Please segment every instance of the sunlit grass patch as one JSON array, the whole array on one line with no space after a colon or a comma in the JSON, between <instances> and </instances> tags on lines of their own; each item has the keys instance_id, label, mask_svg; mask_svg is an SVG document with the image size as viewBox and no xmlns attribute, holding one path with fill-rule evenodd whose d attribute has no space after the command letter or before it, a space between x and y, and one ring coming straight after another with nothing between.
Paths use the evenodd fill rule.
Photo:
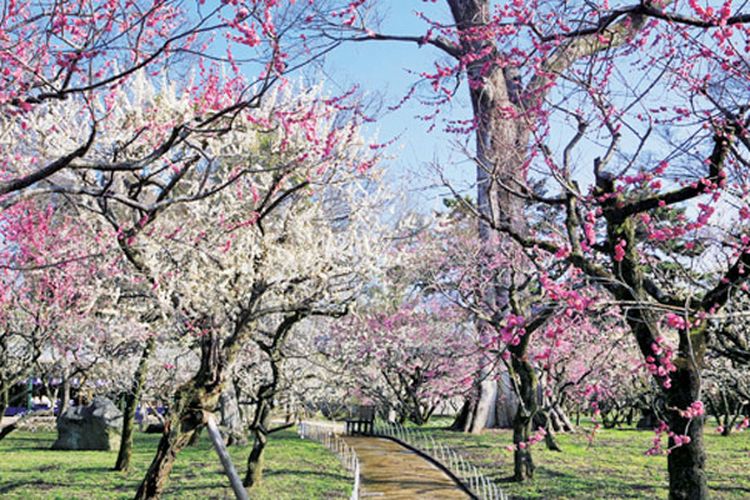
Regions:
<instances>
[{"instance_id":1,"label":"sunlit grass patch","mask_svg":"<svg viewBox=\"0 0 750 500\"><path fill-rule=\"evenodd\" d=\"M32 433L19 431L0 441L0 498L94 499L99 498L132 498L150 462L159 439L158 435L136 434L131 471L127 473L112 471L117 452L53 451L49 449L55 438L55 433ZM292 431L287 430L272 435L267 449L266 470L264 481L250 493L253 499L325 499L348 498L351 491L351 481L335 456L319 444L301 439ZM195 446L189 447L179 455L164 498L234 498L218 459L207 438L203 437ZM229 447L234 462L239 472L243 473L250 447Z\"/></svg>"}]
</instances>

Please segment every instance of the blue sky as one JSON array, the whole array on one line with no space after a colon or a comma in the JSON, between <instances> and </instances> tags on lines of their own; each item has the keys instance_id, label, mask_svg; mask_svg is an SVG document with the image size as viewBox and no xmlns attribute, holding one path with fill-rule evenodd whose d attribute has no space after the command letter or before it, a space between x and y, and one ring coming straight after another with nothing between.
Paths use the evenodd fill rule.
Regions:
<instances>
[{"instance_id":1,"label":"blue sky","mask_svg":"<svg viewBox=\"0 0 750 500\"><path fill-rule=\"evenodd\" d=\"M386 151L396 157L387 163L390 182L400 182L399 177L407 173L417 173L419 180L414 199L424 210L441 207L440 195L446 193L446 189L422 191L417 188L433 183L438 178L429 165L435 160L443 166L446 174L459 186L469 189L475 174L474 168L456 148L456 140L466 141L466 137L443 132L444 119L470 119L471 113L468 93L465 87L460 90L452 106L444 106L441 110L442 117L433 131L428 131L429 124L419 120L415 116L431 112L430 108L412 99L403 107L393 112L387 112L386 108L399 102L408 92L420 72L433 69L434 62L445 56L440 51L430 46L418 47L415 43L374 41L368 42L350 43L333 51L327 59L324 70L324 77L332 92L340 92L357 84L374 98L383 100L382 111L377 122L371 129L382 142L398 137L397 142ZM414 13L418 9L435 19L447 19L447 8L443 2L436 3L411 1L384 0L378 3L379 12L384 13L379 32L402 35L423 35L428 27Z\"/></svg>"}]
</instances>

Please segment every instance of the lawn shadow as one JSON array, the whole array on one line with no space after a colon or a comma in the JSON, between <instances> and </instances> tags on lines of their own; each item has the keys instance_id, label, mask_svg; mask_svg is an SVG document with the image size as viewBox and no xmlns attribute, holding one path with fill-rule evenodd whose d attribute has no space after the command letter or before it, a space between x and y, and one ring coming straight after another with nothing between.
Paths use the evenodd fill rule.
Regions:
<instances>
[{"instance_id":1,"label":"lawn shadow","mask_svg":"<svg viewBox=\"0 0 750 500\"><path fill-rule=\"evenodd\" d=\"M113 469L111 465L105 466L84 466L71 468L71 471L89 473L111 473L114 475L123 476L120 472Z\"/></svg>"},{"instance_id":2,"label":"lawn shadow","mask_svg":"<svg viewBox=\"0 0 750 500\"><path fill-rule=\"evenodd\" d=\"M0 495L6 494L17 488L31 485L36 484L36 481L19 481L6 485L0 485Z\"/></svg>"},{"instance_id":3,"label":"lawn shadow","mask_svg":"<svg viewBox=\"0 0 750 500\"><path fill-rule=\"evenodd\" d=\"M269 477L286 474L298 476L313 476L323 478L328 478L338 480L350 480L349 476L342 474L336 474L328 472L308 471L297 470L289 469L281 469L279 470L269 470L263 474L264 476Z\"/></svg>"},{"instance_id":4,"label":"lawn shadow","mask_svg":"<svg viewBox=\"0 0 750 500\"><path fill-rule=\"evenodd\" d=\"M505 477L493 478L494 481L498 483L507 484L512 483L516 483L514 476L507 476Z\"/></svg>"},{"instance_id":5,"label":"lawn shadow","mask_svg":"<svg viewBox=\"0 0 750 500\"><path fill-rule=\"evenodd\" d=\"M710 491L711 490L731 492L737 492L750 493L750 488L745 487L741 486L709 486Z\"/></svg>"}]
</instances>

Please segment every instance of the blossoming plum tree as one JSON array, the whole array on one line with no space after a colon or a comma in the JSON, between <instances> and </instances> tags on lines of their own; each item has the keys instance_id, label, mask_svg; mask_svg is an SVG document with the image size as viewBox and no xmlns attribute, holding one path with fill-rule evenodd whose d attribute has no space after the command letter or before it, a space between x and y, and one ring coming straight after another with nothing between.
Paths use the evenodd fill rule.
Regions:
<instances>
[{"instance_id":1,"label":"blossoming plum tree","mask_svg":"<svg viewBox=\"0 0 750 500\"><path fill-rule=\"evenodd\" d=\"M674 498L705 498L707 494L702 437L702 415L693 406L699 396L708 318L727 304L744 281L746 261L742 236L745 155L739 151L747 144L746 74L738 69L744 66L749 16L725 2L713 9L694 2L645 2L619 6L602 3L515 2L495 5L487 0L448 0L451 22L432 21L426 13L427 33L417 36L394 36L372 30L365 12L369 2L351 2L354 14L328 32L334 37L358 41L396 40L437 47L451 58L420 74L436 91L438 107L447 103L455 92L454 78L466 77L474 113L465 122L448 124L454 131L474 134L478 189L477 214L483 221L479 229L487 235L492 226L526 248L537 248L574 267L608 290L619 303L644 359L667 400L671 445L669 449L670 495ZM704 229L720 206L740 223L722 228L723 240L734 249L726 264L716 265L711 279L694 286L687 280L676 285L664 260L680 266L688 255L692 264L707 263L718 247L707 243ZM525 220L531 206L547 214L548 229L532 229ZM639 76L635 82L620 76L635 71ZM582 174L581 163L595 166ZM535 188L536 181L544 181L546 190ZM682 207L683 216L672 210Z\"/></svg>"},{"instance_id":2,"label":"blossoming plum tree","mask_svg":"<svg viewBox=\"0 0 750 500\"><path fill-rule=\"evenodd\" d=\"M426 423L436 409L457 396L464 396L469 389L476 363L474 358L479 351L474 338L472 326L460 309L435 302L414 300L394 306L391 312L381 304L373 307L374 311L360 310L351 317L331 326L329 333L318 337L318 349L339 368L335 373L347 373L345 378L351 397L360 401L376 403L381 410L393 409L400 421L410 420L419 426Z\"/></svg>"},{"instance_id":3,"label":"blossoming plum tree","mask_svg":"<svg viewBox=\"0 0 750 500\"><path fill-rule=\"evenodd\" d=\"M7 398L9 389L15 384L32 375L41 376L48 368L50 359L64 354L68 345L82 340L81 327L92 310L105 305L99 299L102 283L96 260L81 252L76 248L85 232L78 224L74 216L53 206L25 201L0 214L0 278L2 285L0 296L0 354L3 358L0 373L0 414L4 413L9 402Z\"/></svg>"},{"instance_id":4,"label":"blossoming plum tree","mask_svg":"<svg viewBox=\"0 0 750 500\"><path fill-rule=\"evenodd\" d=\"M3 161L0 165L0 205L5 207L29 195L28 191L58 185L70 170L95 172L136 171L144 164L165 154L173 145L184 142L196 129L209 129L220 116L234 116L243 109L256 106L264 94L277 83L284 81L289 73L305 66L332 48L332 43L315 36L303 22L305 11L312 8L307 2L269 0L205 2L118 0L88 0L77 2L15 0L5 3L0 20L0 60L2 68L0 99ZM88 151L95 148L101 122L114 104L113 94L138 72L172 77L177 80L193 79L194 107L189 119L168 124L169 130L151 150L125 163L92 164L81 160ZM16 157L16 146L3 141L25 138L32 141L42 132L26 119L34 109L48 103L84 101L91 107L81 110L79 121L86 134L77 134L54 154L22 160ZM201 78L190 76L198 70Z\"/></svg>"},{"instance_id":5,"label":"blossoming plum tree","mask_svg":"<svg viewBox=\"0 0 750 500\"><path fill-rule=\"evenodd\" d=\"M133 276L177 336L191 338L201 349L200 367L191 380L177 390L159 450L138 495L149 498L162 490L175 456L212 411L224 386L225 376L243 345L261 330L261 322L278 321L284 333L303 317L337 310L357 292L348 285L372 267L370 246L377 234L373 208L378 206L360 179L376 159L357 133L357 120L339 126L337 119L344 112L341 100L328 100L311 90L294 99L290 89L267 100L257 112L243 114L239 124L234 116L215 121L212 130L172 146L168 153L141 163L172 131L172 125L191 115L200 97L164 84L160 89L141 73L112 97L108 121L100 123L98 144L82 157L88 164L138 163L139 169L111 170L107 175L91 176L86 168L68 176L68 181L52 191L73 195L72 202L89 224L98 224L93 237L119 252ZM44 139L25 151L40 157L60 142L76 142L76 134L86 134L76 119L85 107L75 108L70 102L60 105L53 103L31 110L26 118L38 128L50 131ZM136 138L124 144L119 138Z\"/></svg>"}]
</instances>

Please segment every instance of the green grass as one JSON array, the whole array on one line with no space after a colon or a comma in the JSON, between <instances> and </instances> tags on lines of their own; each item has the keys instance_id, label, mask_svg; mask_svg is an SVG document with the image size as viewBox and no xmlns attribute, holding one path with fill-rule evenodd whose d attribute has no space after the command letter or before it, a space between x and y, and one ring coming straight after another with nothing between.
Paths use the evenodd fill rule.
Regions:
<instances>
[{"instance_id":1,"label":"green grass","mask_svg":"<svg viewBox=\"0 0 750 500\"><path fill-rule=\"evenodd\" d=\"M654 432L631 429L613 430L603 429L597 432L592 447L589 443L587 428L575 434L558 435L558 441L563 453L548 451L542 442L533 447L533 457L537 467L534 480L528 483L508 483L513 470L513 455L505 447L513 442L510 430L489 430L480 435L468 435L444 430L446 420L437 420L422 428L461 453L513 497L528 499L566 499L667 498L667 473L665 456L647 456L643 453L651 446ZM722 437L707 426L706 431L708 478L712 499L750 499L750 431Z\"/></svg>"},{"instance_id":2,"label":"green grass","mask_svg":"<svg viewBox=\"0 0 750 500\"><path fill-rule=\"evenodd\" d=\"M158 441L159 435L136 434L131 471L126 474L110 470L116 460L116 452L50 451L50 447L55 438L55 433L34 433L17 431L0 442L0 498L99 499L132 498L151 460ZM351 491L351 481L335 456L319 444L301 439L292 431L288 430L272 434L267 450L264 481L250 493L253 499L347 499ZM179 454L164 498L233 498L227 479L207 437L202 436L197 445L186 449ZM250 447L229 447L236 468L243 474Z\"/></svg>"}]
</instances>

